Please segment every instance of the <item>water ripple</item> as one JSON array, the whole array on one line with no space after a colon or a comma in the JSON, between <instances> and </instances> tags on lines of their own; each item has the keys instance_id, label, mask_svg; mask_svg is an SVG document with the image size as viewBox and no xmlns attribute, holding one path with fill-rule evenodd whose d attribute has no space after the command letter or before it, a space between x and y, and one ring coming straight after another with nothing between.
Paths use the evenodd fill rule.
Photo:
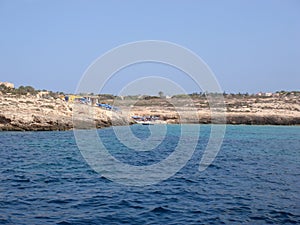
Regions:
<instances>
[{"instance_id":1,"label":"water ripple","mask_svg":"<svg viewBox=\"0 0 300 225\"><path fill-rule=\"evenodd\" d=\"M28 133L8 132L0 132L0 224L140 224L296 224L300 224L300 185L299 181L300 169L300 127L228 126L226 136L221 151L211 166L201 174L198 170L198 164L209 136L209 126L201 127L200 141L193 157L182 170L169 179L156 185L139 188L133 187L127 187L114 183L92 170L84 160L76 146L72 132L32 132ZM131 151L128 155L118 149L112 149L114 156L124 162L145 165L156 163L160 157L164 158L170 154L171 148L178 139L173 135L167 140L174 143L159 146L159 150L149 154L145 153L138 154ZM106 137L107 145L120 146L112 136L112 128L99 130L100 136ZM137 126L135 132L140 138L149 135L141 133L144 130ZM176 125L169 126L171 131Z\"/></svg>"}]
</instances>

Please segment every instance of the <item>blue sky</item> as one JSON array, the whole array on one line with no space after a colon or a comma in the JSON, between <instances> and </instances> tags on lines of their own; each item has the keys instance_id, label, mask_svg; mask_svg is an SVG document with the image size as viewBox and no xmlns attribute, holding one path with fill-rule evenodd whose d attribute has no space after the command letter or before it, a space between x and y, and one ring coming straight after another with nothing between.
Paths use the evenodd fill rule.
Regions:
<instances>
[{"instance_id":1,"label":"blue sky","mask_svg":"<svg viewBox=\"0 0 300 225\"><path fill-rule=\"evenodd\" d=\"M79 81L85 70L95 59L111 49L129 42L144 40L161 40L173 42L191 50L201 57L209 66L216 76L223 90L227 92L244 92L255 93L260 91L271 92L279 90L299 90L300 85L300 1L295 0L277 1L221 1L163 0L139 1L61 0L42 1L34 0L0 0L0 81L9 81L18 85L31 85L38 89L47 89L57 91L74 92ZM167 74L174 70L162 68L145 66L144 73L140 68L123 71L123 75L112 81L104 91L110 93L117 93L130 79L131 73L136 73L131 79L137 79L139 70L142 76ZM180 83L189 92L200 92L199 88L183 76L178 74L176 82Z\"/></svg>"}]
</instances>

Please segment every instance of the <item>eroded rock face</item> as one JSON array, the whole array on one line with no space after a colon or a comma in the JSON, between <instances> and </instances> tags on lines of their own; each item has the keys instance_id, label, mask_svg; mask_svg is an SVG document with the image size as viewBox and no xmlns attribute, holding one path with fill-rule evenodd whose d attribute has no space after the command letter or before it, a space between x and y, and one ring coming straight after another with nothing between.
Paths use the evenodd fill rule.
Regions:
<instances>
[{"instance_id":1,"label":"eroded rock face","mask_svg":"<svg viewBox=\"0 0 300 225\"><path fill-rule=\"evenodd\" d=\"M216 115L212 120L209 105L206 99L193 99L194 108L186 104L186 100L171 99L167 102L159 99L153 100L143 100L139 105L135 105L129 101L122 101L123 105L118 105L122 110L122 112L115 112L95 107L80 104L78 105L70 104L60 99L48 98L42 98L34 96L14 96L3 93L0 97L0 131L40 131L63 130L69 130L74 128L74 120L77 129L104 128L102 127L129 125L135 122L130 117L134 115L159 117L161 123L168 123L172 124L185 123L195 123L206 124L213 123L269 125L300 125L300 105L299 96L286 97L259 98L253 97L237 99L233 98L225 98L226 116L226 121L220 116ZM177 104L177 107L172 107Z\"/></svg>"},{"instance_id":2,"label":"eroded rock face","mask_svg":"<svg viewBox=\"0 0 300 225\"><path fill-rule=\"evenodd\" d=\"M130 109L132 115L149 116L159 116L161 120L165 121L167 123L193 123L208 124L213 123L220 124L224 123L231 124L267 125L300 125L300 96L292 95L283 97L281 96L263 97L251 96L238 98L229 96L224 97L224 101L226 120L225 122L221 114L218 114L218 109L214 112L217 112L213 119L211 117L211 113L208 102L206 98L197 98L193 99L193 106L187 105L185 99L168 99L169 102L165 104L158 99L154 100L152 98L152 105L147 104L147 100L140 101L138 105L134 105L134 103L128 104L134 106ZM181 112L184 119L182 120L177 112ZM198 119L195 119L195 109L197 115ZM176 107L169 107L171 106L178 106ZM224 109L220 109L221 112Z\"/></svg>"},{"instance_id":3,"label":"eroded rock face","mask_svg":"<svg viewBox=\"0 0 300 225\"><path fill-rule=\"evenodd\" d=\"M72 113L74 105L66 102L60 99L44 99L33 96L20 96L2 95L0 98L0 130L5 131L41 131L64 130L69 130L74 128L73 117L73 113ZM107 127L112 125L112 121L111 117L116 118L116 125L123 125L133 123L115 112L109 112L98 107L94 107L86 105L82 105L83 108L88 109L92 107L95 113L93 118L89 118L90 115L83 114L80 118L80 123L83 124L81 128L90 128L87 119L88 118L93 121L92 126L98 128Z\"/></svg>"},{"instance_id":4,"label":"eroded rock face","mask_svg":"<svg viewBox=\"0 0 300 225\"><path fill-rule=\"evenodd\" d=\"M3 116L0 116L0 124L9 124L11 121L12 120Z\"/></svg>"}]
</instances>

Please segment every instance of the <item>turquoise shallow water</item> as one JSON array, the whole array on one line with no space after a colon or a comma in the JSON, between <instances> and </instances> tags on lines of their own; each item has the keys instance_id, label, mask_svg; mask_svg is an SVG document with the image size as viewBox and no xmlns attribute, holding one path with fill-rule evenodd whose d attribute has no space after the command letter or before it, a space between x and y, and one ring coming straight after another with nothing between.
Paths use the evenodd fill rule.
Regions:
<instances>
[{"instance_id":1,"label":"turquoise shallow water","mask_svg":"<svg viewBox=\"0 0 300 225\"><path fill-rule=\"evenodd\" d=\"M201 126L200 139L193 156L183 169L169 179L155 185L143 187L135 187L125 186L111 181L92 170L83 158L75 143L73 132L0 132L0 224L7 224L193 224L300 224L300 127L260 126L228 126L223 144L217 157L211 166L203 172L198 171L199 162L208 139L210 125ZM169 155L178 141L180 133L177 125L169 125L167 136L164 142L151 152L138 152L128 149L118 142L111 128L99 130L99 134L112 155L121 161L134 165L150 165L158 162ZM135 126L130 127L134 134L141 139L146 139L150 134L147 126Z\"/></svg>"}]
</instances>

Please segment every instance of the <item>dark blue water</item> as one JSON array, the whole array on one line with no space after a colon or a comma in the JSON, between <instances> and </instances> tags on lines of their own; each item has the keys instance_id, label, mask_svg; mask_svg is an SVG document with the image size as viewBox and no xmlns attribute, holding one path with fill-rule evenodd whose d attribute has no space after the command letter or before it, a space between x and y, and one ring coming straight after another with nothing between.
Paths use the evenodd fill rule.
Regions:
<instances>
[{"instance_id":1,"label":"dark blue water","mask_svg":"<svg viewBox=\"0 0 300 225\"><path fill-rule=\"evenodd\" d=\"M0 132L0 224L269 224L300 224L300 127L258 126L228 126L221 150L212 165L202 173L198 171L199 161L207 142L210 126L201 126L200 140L192 158L182 170L172 177L158 184L144 187L135 187L125 186L111 181L92 170L84 160L77 147L74 139L73 132ZM178 141L178 135L176 125L169 125L168 130L168 136L165 142L152 152L142 152L126 151L124 146L117 144L111 128L100 130L99 134L108 146L116 146L111 151L114 156L124 162L137 165L141 164L146 165L158 162L160 157L165 158L171 153L173 145ZM132 126L133 132L141 139L149 137L149 132L147 126Z\"/></svg>"}]
</instances>

